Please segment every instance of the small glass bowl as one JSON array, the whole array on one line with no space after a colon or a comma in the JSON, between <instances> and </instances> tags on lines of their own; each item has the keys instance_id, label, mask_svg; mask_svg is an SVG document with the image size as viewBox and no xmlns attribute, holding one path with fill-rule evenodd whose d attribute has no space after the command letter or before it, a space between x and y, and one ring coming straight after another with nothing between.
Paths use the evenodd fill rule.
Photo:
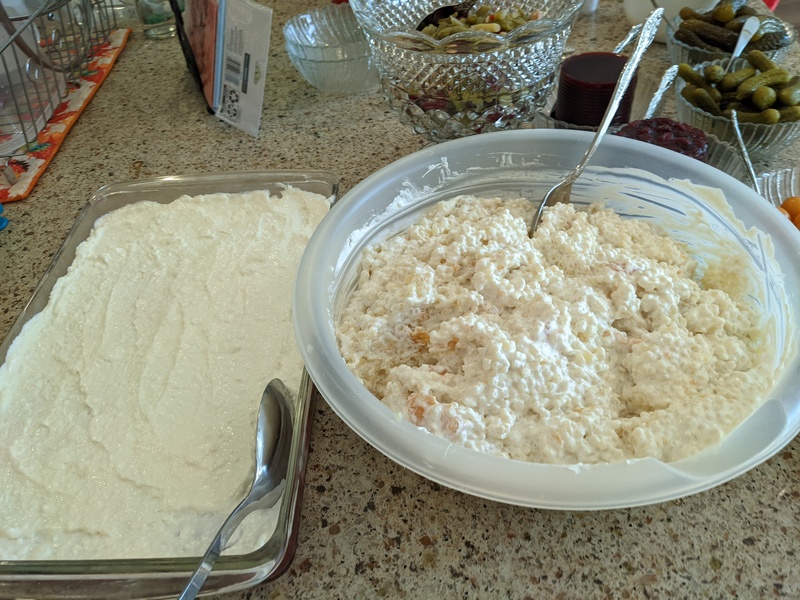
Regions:
<instances>
[{"instance_id":1,"label":"small glass bowl","mask_svg":"<svg viewBox=\"0 0 800 600\"><path fill-rule=\"evenodd\" d=\"M667 30L666 43L670 60L674 64L686 63L692 64L730 58L731 54L726 52L714 52L691 46L676 39L673 34L678 28L682 20L679 16L670 21L671 25ZM778 49L763 52L775 62L781 61L788 53L797 40L797 31L786 22L782 22L790 41L787 45Z\"/></svg>"},{"instance_id":2,"label":"small glass bowl","mask_svg":"<svg viewBox=\"0 0 800 600\"><path fill-rule=\"evenodd\" d=\"M457 33L438 40L416 30L418 23L436 9L449 3L442 0L350 0L351 5L368 39L385 98L404 123L431 141L438 142L484 132L517 128L532 121L535 110L544 103L555 81L555 75L568 37L584 0L498 0L491 5L494 10L517 8L527 12L540 11L540 17L504 35L475 31Z\"/></svg>"},{"instance_id":3,"label":"small glass bowl","mask_svg":"<svg viewBox=\"0 0 800 600\"><path fill-rule=\"evenodd\" d=\"M769 124L740 122L739 126L744 144L752 160L767 160L800 137L800 121ZM681 91L685 86L685 81L679 77L675 81L677 115L679 120L703 130L736 147L737 141L731 119L721 116L715 116L694 106L681 95ZM726 66L727 61L723 59L694 65L695 70L701 72L707 65L716 64ZM732 68L736 70L746 65L747 61L743 59L736 59Z\"/></svg>"},{"instance_id":4,"label":"small glass bowl","mask_svg":"<svg viewBox=\"0 0 800 600\"><path fill-rule=\"evenodd\" d=\"M777 207L781 205L783 201L792 196L800 196L800 167L788 167L764 173L758 177L761 195L772 204Z\"/></svg>"},{"instance_id":5,"label":"small glass bowl","mask_svg":"<svg viewBox=\"0 0 800 600\"><path fill-rule=\"evenodd\" d=\"M286 50L291 61L307 82L322 92L338 94L350 94L357 93L376 87L378 82L375 69L371 66L367 41L349 5L345 3L331 5L292 17L285 25L283 30Z\"/></svg>"}]
</instances>

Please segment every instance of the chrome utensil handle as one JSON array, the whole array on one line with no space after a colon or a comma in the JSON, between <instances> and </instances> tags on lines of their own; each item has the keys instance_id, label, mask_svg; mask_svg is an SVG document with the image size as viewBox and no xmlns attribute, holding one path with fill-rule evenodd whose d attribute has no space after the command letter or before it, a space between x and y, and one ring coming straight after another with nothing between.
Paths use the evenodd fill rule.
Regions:
<instances>
[{"instance_id":1,"label":"chrome utensil handle","mask_svg":"<svg viewBox=\"0 0 800 600\"><path fill-rule=\"evenodd\" d=\"M611 99L601 122L590 145L576 169L572 171L565 181L570 184L575 181L599 145L598 141L606 132L618 108L624 94L629 86L643 55L652 42L659 26L659 22L664 12L663 8L658 8L651 13L644 23L634 49L627 61L619 77Z\"/></svg>"},{"instance_id":2,"label":"chrome utensil handle","mask_svg":"<svg viewBox=\"0 0 800 600\"><path fill-rule=\"evenodd\" d=\"M613 50L613 52L618 54L623 52L627 47L639 34L641 30L643 25L640 23L633 26L626 35L623 39Z\"/></svg>"},{"instance_id":3,"label":"chrome utensil handle","mask_svg":"<svg viewBox=\"0 0 800 600\"><path fill-rule=\"evenodd\" d=\"M749 176L756 192L763 197L755 170L745 145L742 137L738 119L737 111L735 109L731 111L731 119L735 135L741 156L745 164Z\"/></svg>"},{"instance_id":4,"label":"chrome utensil handle","mask_svg":"<svg viewBox=\"0 0 800 600\"><path fill-rule=\"evenodd\" d=\"M755 16L751 16L746 20L741 29L735 46L724 72L726 74L728 73L735 59L740 55L744 48L758 31L760 27L761 21Z\"/></svg>"},{"instance_id":5,"label":"chrome utensil handle","mask_svg":"<svg viewBox=\"0 0 800 600\"><path fill-rule=\"evenodd\" d=\"M223 549L222 536L221 529L217 534L206 552L197 568L187 583L178 600L194 600L197 596L221 553Z\"/></svg>"},{"instance_id":6,"label":"chrome utensil handle","mask_svg":"<svg viewBox=\"0 0 800 600\"><path fill-rule=\"evenodd\" d=\"M643 117L643 119L648 119L653 117L660 107L664 94L674 81L677 75L678 69L678 65L672 65L664 73L658 87L651 100Z\"/></svg>"}]
</instances>

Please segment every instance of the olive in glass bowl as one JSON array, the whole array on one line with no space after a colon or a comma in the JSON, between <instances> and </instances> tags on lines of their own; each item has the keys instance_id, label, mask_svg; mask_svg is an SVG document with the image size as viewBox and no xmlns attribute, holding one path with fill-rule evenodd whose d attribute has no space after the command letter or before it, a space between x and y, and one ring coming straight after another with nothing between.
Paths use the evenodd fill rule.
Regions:
<instances>
[{"instance_id":1,"label":"olive in glass bowl","mask_svg":"<svg viewBox=\"0 0 800 600\"><path fill-rule=\"evenodd\" d=\"M440 0L411 0L401 3L385 0L351 0L350 4L369 42L372 62L377 70L384 96L401 120L418 133L435 142L491 131L514 129L533 120L534 112L544 104L555 82L555 77L568 36L584 0L498 0L486 3L494 13L517 11L529 16L526 23L507 32L492 32L486 28L470 29L453 33L439 39L416 29L424 18L447 2Z\"/></svg>"}]
</instances>

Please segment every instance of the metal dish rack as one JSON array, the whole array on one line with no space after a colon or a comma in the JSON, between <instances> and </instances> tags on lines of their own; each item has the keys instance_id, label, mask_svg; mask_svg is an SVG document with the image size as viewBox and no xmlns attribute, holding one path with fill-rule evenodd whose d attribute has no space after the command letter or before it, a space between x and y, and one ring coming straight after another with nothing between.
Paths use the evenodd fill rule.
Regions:
<instances>
[{"instance_id":1,"label":"metal dish rack","mask_svg":"<svg viewBox=\"0 0 800 600\"><path fill-rule=\"evenodd\" d=\"M112 5L113 0L0 0L0 168L10 184L16 179L8 164L9 158L25 154L37 141L37 137L67 94L70 83L77 79L92 57L97 46L106 40L117 24Z\"/></svg>"}]
</instances>

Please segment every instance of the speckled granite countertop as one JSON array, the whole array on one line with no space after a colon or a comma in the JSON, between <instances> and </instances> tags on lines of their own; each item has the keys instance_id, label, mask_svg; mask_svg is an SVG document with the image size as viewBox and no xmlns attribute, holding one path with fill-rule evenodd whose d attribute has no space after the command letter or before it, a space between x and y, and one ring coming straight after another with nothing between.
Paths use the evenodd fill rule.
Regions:
<instances>
[{"instance_id":1,"label":"speckled granite countertop","mask_svg":"<svg viewBox=\"0 0 800 600\"><path fill-rule=\"evenodd\" d=\"M796 440L770 460L737 479L705 493L655 506L602 512L559 512L519 508L478 499L437 485L393 463L353 434L321 400L316 406L297 554L289 570L280 579L248 591L219 596L228 600L366 598L676 598L779 597L800 598L800 442ZM182 58L177 40L149 41L136 29L111 74L79 120L29 199L5 206L11 225L0 233L0 335L4 335L21 310L85 202L98 187L111 182L148 176L228 170L309 168L329 170L341 176L343 192L375 170L424 146L424 141L399 124L377 91L349 97L326 96L307 85L287 60L281 30L286 19L303 8L290 0L263 0L275 9L262 132L256 140L209 117ZM627 30L620 0L601 0L597 15L579 19L569 43L576 50L611 49ZM800 144L785 150L768 168L800 163ZM655 44L645 59L659 70L666 66L666 47ZM786 64L799 71L800 49L794 48Z\"/></svg>"}]
</instances>

